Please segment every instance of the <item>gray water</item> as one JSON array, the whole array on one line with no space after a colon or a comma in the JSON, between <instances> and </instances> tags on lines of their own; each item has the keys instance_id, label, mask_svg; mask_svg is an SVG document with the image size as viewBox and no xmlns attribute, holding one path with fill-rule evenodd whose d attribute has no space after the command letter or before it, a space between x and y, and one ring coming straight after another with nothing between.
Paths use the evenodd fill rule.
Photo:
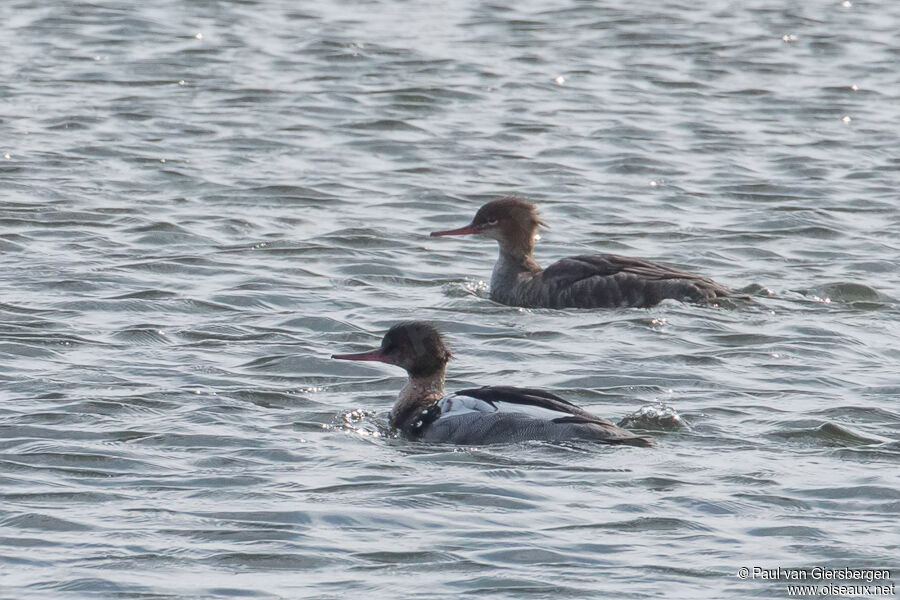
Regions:
<instances>
[{"instance_id":1,"label":"gray water","mask_svg":"<svg viewBox=\"0 0 900 600\"><path fill-rule=\"evenodd\" d=\"M4 598L786 598L786 582L737 577L740 567L843 567L900 569L900 373L900 225L897 184L900 161L900 3L776 1L341 2L272 0L124 2L6 0L0 6L0 190L0 594ZM455 349L448 388L489 384L543 386L614 420L646 408L678 412L684 428L649 431L659 442L654 449L535 444L463 448L418 444L391 437L385 417L404 376L392 366L331 362L330 354L374 347L391 323L412 318L433 320ZM751 295L751 299L710 308L667 302L650 310L580 311L520 310L491 303L485 285L497 251L491 240L428 238L428 231L464 225L483 202L513 192L537 202L548 225L536 253L543 265L570 254L614 251L697 271Z\"/></svg>"}]
</instances>

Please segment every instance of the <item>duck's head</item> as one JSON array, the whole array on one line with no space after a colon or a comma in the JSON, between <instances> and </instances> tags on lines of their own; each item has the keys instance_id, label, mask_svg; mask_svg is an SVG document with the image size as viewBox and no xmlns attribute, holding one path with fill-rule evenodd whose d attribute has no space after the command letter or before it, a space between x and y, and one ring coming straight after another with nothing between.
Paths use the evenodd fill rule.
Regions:
<instances>
[{"instance_id":1,"label":"duck's head","mask_svg":"<svg viewBox=\"0 0 900 600\"><path fill-rule=\"evenodd\" d=\"M483 235L497 240L501 247L511 250L524 250L530 253L533 246L538 227L543 224L534 205L520 198L514 197L505 197L485 204L478 210L470 225L451 230L432 232L430 236L471 235Z\"/></svg>"},{"instance_id":2,"label":"duck's head","mask_svg":"<svg viewBox=\"0 0 900 600\"><path fill-rule=\"evenodd\" d=\"M399 366L406 370L410 377L428 377L443 371L451 357L450 349L437 329L429 323L418 321L398 323L390 328L383 338L379 348L364 353L332 355L333 359L382 362Z\"/></svg>"}]
</instances>

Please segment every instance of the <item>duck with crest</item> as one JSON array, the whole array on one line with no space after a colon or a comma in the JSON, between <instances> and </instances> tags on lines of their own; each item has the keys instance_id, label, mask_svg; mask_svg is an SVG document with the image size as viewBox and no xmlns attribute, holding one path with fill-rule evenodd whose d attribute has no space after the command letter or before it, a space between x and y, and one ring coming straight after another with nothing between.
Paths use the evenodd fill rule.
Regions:
<instances>
[{"instance_id":1,"label":"duck with crest","mask_svg":"<svg viewBox=\"0 0 900 600\"><path fill-rule=\"evenodd\" d=\"M533 204L516 197L506 197L482 205L469 225L453 230L432 232L430 236L479 235L495 239L499 245L500 253L491 277L490 299L503 304L529 308L586 308L651 307L666 299L700 303L707 303L732 294L727 288L709 279L640 259L611 254L580 255L563 259L542 270L533 257L536 234L541 221Z\"/></svg>"},{"instance_id":2,"label":"duck with crest","mask_svg":"<svg viewBox=\"0 0 900 600\"><path fill-rule=\"evenodd\" d=\"M617 445L652 446L652 439L635 434L591 413L552 393L540 389L503 386L487 386L464 390L448 395L444 392L445 369L452 355L439 330L429 323L414 321L394 325L384 336L379 348L364 353L332 355L335 360L376 361L398 366L406 370L409 377L390 413L390 425L409 439L467 445L519 442L533 440L553 442L581 440Z\"/></svg>"}]
</instances>

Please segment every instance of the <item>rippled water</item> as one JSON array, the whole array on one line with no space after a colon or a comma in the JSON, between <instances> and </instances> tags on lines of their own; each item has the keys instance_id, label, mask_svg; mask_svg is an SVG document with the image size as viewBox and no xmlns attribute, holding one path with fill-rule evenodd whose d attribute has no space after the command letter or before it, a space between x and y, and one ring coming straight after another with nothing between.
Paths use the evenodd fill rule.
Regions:
<instances>
[{"instance_id":1,"label":"rippled water","mask_svg":"<svg viewBox=\"0 0 900 600\"><path fill-rule=\"evenodd\" d=\"M359 597L382 598L786 597L785 583L737 578L741 566L848 566L899 569L900 457L900 353L898 172L900 168L900 4L853 2L632 2L411 2L167 1L151 3L11 0L0 5L5 55L0 64L0 281L0 593L7 598ZM682 430L651 432L660 442L654 450L538 444L460 448L416 444L385 436L386 412L404 378L388 366L331 362L328 355L373 346L391 323L407 318L431 318L447 333L455 351L449 387L500 383L547 387L614 420L662 402L685 420ZM536 251L544 264L568 254L610 250L689 268L752 294L752 300L709 309L670 302L646 311L524 311L490 303L484 286L497 252L492 241L427 238L428 231L466 224L480 203L511 192L532 198L550 225Z\"/></svg>"}]
</instances>

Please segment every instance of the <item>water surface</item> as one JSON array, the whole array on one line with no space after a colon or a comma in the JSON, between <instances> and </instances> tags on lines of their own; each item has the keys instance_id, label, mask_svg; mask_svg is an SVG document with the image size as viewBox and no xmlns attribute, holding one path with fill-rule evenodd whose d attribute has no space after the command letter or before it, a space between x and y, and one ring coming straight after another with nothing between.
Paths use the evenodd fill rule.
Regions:
<instances>
[{"instance_id":1,"label":"water surface","mask_svg":"<svg viewBox=\"0 0 900 600\"><path fill-rule=\"evenodd\" d=\"M787 597L785 583L738 579L740 566L899 568L900 348L900 219L897 208L900 5L827 2L491 2L101 2L11 0L0 5L6 59L0 62L0 498L0 593L5 598L530 598ZM536 444L459 448L417 444L385 436L386 413L404 377L388 366L338 363L328 356L373 346L392 323L411 318L432 319L446 332L455 352L449 387L496 383L547 387L611 419L665 403L686 421L683 429L657 432L654 450ZM485 286L497 250L489 240L429 239L427 232L466 224L481 203L512 192L535 200L548 224L536 253L544 264L573 253L615 251L690 269L751 294L753 300L711 308L668 302L650 310L582 311L519 310L490 303Z\"/></svg>"}]
</instances>

